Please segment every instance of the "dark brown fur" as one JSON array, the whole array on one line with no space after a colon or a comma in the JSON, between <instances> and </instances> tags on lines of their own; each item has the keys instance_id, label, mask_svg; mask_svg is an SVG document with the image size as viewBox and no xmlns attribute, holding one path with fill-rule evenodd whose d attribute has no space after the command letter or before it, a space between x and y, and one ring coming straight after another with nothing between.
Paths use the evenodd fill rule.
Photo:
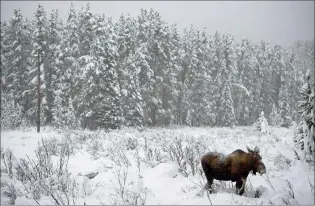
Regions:
<instances>
[{"instance_id":1,"label":"dark brown fur","mask_svg":"<svg viewBox=\"0 0 315 206\"><path fill-rule=\"evenodd\" d=\"M244 189L247 176L252 171L254 176L260 167L265 170L265 165L261 162L261 157L258 153L254 152L249 152L247 153L241 150L236 150L230 154L226 155L214 152L210 152L204 155L201 160L202 167L208 182L208 186L210 189L214 179L219 180L236 182L237 191L241 196L244 192Z\"/></svg>"}]
</instances>

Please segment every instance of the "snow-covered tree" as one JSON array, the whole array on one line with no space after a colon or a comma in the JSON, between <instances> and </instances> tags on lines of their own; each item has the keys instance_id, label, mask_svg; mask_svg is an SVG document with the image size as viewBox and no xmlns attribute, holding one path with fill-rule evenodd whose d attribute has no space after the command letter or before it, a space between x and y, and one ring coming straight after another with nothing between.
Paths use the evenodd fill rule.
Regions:
<instances>
[{"instance_id":1,"label":"snow-covered tree","mask_svg":"<svg viewBox=\"0 0 315 206\"><path fill-rule=\"evenodd\" d=\"M49 24L48 31L49 35L47 37L48 44L47 48L46 57L46 69L45 73L46 87L45 91L47 99L46 123L51 123L53 119L53 112L54 92L58 87L57 83L58 83L57 79L61 76L60 75L57 70L61 70L62 62L61 64L60 58L62 53L61 50L61 41L62 35L61 37L62 26L60 22L59 17L58 10L52 10L48 24Z\"/></svg>"},{"instance_id":2,"label":"snow-covered tree","mask_svg":"<svg viewBox=\"0 0 315 206\"><path fill-rule=\"evenodd\" d=\"M120 91L122 110L122 121L124 125L131 126L139 126L143 124L143 103L140 90L139 78L140 68L136 66L139 53L137 52L136 43L137 34L136 31L136 23L134 19L129 16L126 19L125 16L121 15L119 20L115 27L117 35L117 43L118 51L117 66L116 66Z\"/></svg>"},{"instance_id":3,"label":"snow-covered tree","mask_svg":"<svg viewBox=\"0 0 315 206\"><path fill-rule=\"evenodd\" d=\"M277 126L277 127L281 125L282 119L280 109L277 108L275 104L273 104L272 110L269 116L269 120L271 121L269 121L271 126Z\"/></svg>"},{"instance_id":4,"label":"snow-covered tree","mask_svg":"<svg viewBox=\"0 0 315 206\"><path fill-rule=\"evenodd\" d=\"M254 120L252 116L253 114L252 110L254 110L255 106L254 98L255 94L255 90L254 88L257 83L255 80L255 70L258 63L255 54L255 48L253 43L248 39L243 39L241 43L238 45L236 53L237 53L237 70L236 83L245 87L246 90L242 89L238 87L233 87L232 92L233 90L233 99L236 117L239 124L243 125L247 125Z\"/></svg>"},{"instance_id":5,"label":"snow-covered tree","mask_svg":"<svg viewBox=\"0 0 315 206\"><path fill-rule=\"evenodd\" d=\"M5 45L0 49L5 51L4 57L2 64L5 64L3 71L3 78L7 91L13 94L15 104L19 104L22 111L22 117L26 112L30 103L30 99L29 95L24 91L27 87L29 80L29 75L28 71L31 66L31 55L30 57L31 49L31 37L28 26L27 22L24 20L20 10L14 10L14 16L10 19L9 24L6 28L4 28L5 35L3 40Z\"/></svg>"},{"instance_id":6,"label":"snow-covered tree","mask_svg":"<svg viewBox=\"0 0 315 206\"><path fill-rule=\"evenodd\" d=\"M210 118L206 115L210 112L206 110L211 107L208 107L207 94L207 88L209 79L207 75L207 71L209 67L209 60L208 56L210 52L209 43L209 38L204 31L202 32L196 31L194 38L193 47L194 53L193 58L191 62L190 69L190 74L188 78L189 82L189 96L191 121L190 125L197 126L209 124L209 120Z\"/></svg>"},{"instance_id":7,"label":"snow-covered tree","mask_svg":"<svg viewBox=\"0 0 315 206\"><path fill-rule=\"evenodd\" d=\"M236 121L233 101L231 91L231 87L233 82L235 82L236 70L236 60L235 47L233 38L229 35L225 35L223 38L223 45L224 59L225 65L224 63L222 69L221 73L222 87L221 106L220 108L222 113L221 125L223 126L227 126L234 127L236 123Z\"/></svg>"},{"instance_id":8,"label":"snow-covered tree","mask_svg":"<svg viewBox=\"0 0 315 206\"><path fill-rule=\"evenodd\" d=\"M268 117L270 113L272 108L273 103L273 98L272 93L273 95L272 78L272 68L270 68L271 62L272 52L269 44L265 42L262 41L258 44L257 49L256 55L258 62L258 63L256 67L256 73L253 78L254 78L254 82L256 82L253 87L253 97L255 106L253 109L253 117L256 118L260 113L262 109L266 114Z\"/></svg>"},{"instance_id":9,"label":"snow-covered tree","mask_svg":"<svg viewBox=\"0 0 315 206\"><path fill-rule=\"evenodd\" d=\"M222 118L222 126L228 126L232 128L236 125L235 113L234 110L232 97L230 89L230 80L227 80L227 81L224 85L221 102Z\"/></svg>"},{"instance_id":10,"label":"snow-covered tree","mask_svg":"<svg viewBox=\"0 0 315 206\"><path fill-rule=\"evenodd\" d=\"M79 19L78 25L78 29L79 43L78 47L79 47L80 56L82 56L89 55L91 51L91 43L90 41L94 39L95 35L95 28L92 27L95 25L95 21L93 13L91 11L90 5L88 2L85 7L86 8L82 7L78 15L78 21Z\"/></svg>"},{"instance_id":11,"label":"snow-covered tree","mask_svg":"<svg viewBox=\"0 0 315 206\"><path fill-rule=\"evenodd\" d=\"M315 151L315 143L314 123L315 125L314 118L314 98L315 94L314 87L314 71L315 70L311 69L307 71L305 82L301 90L302 98L300 102L299 106L301 117L301 121L297 129L297 130L294 141L299 145L302 150L304 150L306 155L313 155Z\"/></svg>"},{"instance_id":12,"label":"snow-covered tree","mask_svg":"<svg viewBox=\"0 0 315 206\"><path fill-rule=\"evenodd\" d=\"M1 95L1 131L5 130L14 129L18 127L21 123L22 111L22 109L20 105L14 101L14 99L13 95L7 92L2 92Z\"/></svg>"},{"instance_id":13,"label":"snow-covered tree","mask_svg":"<svg viewBox=\"0 0 315 206\"><path fill-rule=\"evenodd\" d=\"M44 116L45 118L48 116L41 114L44 112L46 113L48 108L47 105L47 97L44 91L45 91L46 87L45 74L47 66L46 62L47 48L47 24L46 13L42 5L39 4L37 9L35 13L34 26L34 31L33 36L34 36L32 56L33 58L33 69L29 73L31 79L31 86L30 91L33 95L33 103L31 108L29 109L30 115L35 116L36 114L36 120L38 127L38 133L40 129L39 124L44 124L47 120L40 118Z\"/></svg>"},{"instance_id":14,"label":"snow-covered tree","mask_svg":"<svg viewBox=\"0 0 315 206\"><path fill-rule=\"evenodd\" d=\"M81 90L74 100L79 117L82 119L83 127L87 127L92 129L105 128L115 129L120 127L121 115L119 98L120 100L119 91L120 91L117 79L116 64L116 46L115 46L113 26L110 21L105 21L105 15L101 16L97 16L95 24L96 30L98 33L97 37L92 41L90 46L91 50L91 54L80 57L81 65L83 66L81 71L82 75L79 83Z\"/></svg>"},{"instance_id":15,"label":"snow-covered tree","mask_svg":"<svg viewBox=\"0 0 315 206\"><path fill-rule=\"evenodd\" d=\"M258 119L257 118L256 126L257 130L261 133L259 134L266 134L268 130L268 122L266 118L264 117L264 113L262 110L261 112Z\"/></svg>"},{"instance_id":16,"label":"snow-covered tree","mask_svg":"<svg viewBox=\"0 0 315 206\"><path fill-rule=\"evenodd\" d=\"M64 95L62 95L62 91L60 90L56 90L58 91L55 91L54 105L53 110L53 117L54 117L53 121L53 125L59 128L70 128L75 129L73 128L78 128L79 124L79 123L75 115L75 111L72 105L72 101L70 96L70 100L67 100L67 105L64 105Z\"/></svg>"}]
</instances>

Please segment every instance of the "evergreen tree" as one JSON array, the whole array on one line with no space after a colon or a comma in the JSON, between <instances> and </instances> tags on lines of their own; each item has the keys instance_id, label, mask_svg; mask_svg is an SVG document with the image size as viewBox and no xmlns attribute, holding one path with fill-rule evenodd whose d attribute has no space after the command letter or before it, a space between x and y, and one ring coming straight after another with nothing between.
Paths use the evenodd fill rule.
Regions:
<instances>
[{"instance_id":1,"label":"evergreen tree","mask_svg":"<svg viewBox=\"0 0 315 206\"><path fill-rule=\"evenodd\" d=\"M215 125L217 126L221 126L222 124L222 116L223 116L221 108L221 103L222 95L221 97L223 86L222 68L224 67L225 63L225 61L223 49L223 43L222 36L219 32L215 32L213 39L214 43L213 42L214 50L214 57L213 66L211 70L211 75L213 79L212 88L213 88L212 93L213 98L215 102L216 110L215 117L216 115Z\"/></svg>"},{"instance_id":2,"label":"evergreen tree","mask_svg":"<svg viewBox=\"0 0 315 206\"><path fill-rule=\"evenodd\" d=\"M33 60L33 69L28 72L31 78L30 91L33 98L32 105L29 109L29 113L36 120L38 127L38 133L39 131L39 126L46 122L45 118L48 117L43 113L46 113L48 108L47 107L47 101L46 96L44 92L46 88L45 74L47 66L46 60L47 50L47 24L46 13L42 5L39 4L37 9L35 13L34 26L34 31L33 35L34 37L32 54Z\"/></svg>"},{"instance_id":3,"label":"evergreen tree","mask_svg":"<svg viewBox=\"0 0 315 206\"><path fill-rule=\"evenodd\" d=\"M313 155L315 151L315 143L314 123L315 125L314 118L314 98L315 94L314 87L314 70L309 70L306 75L306 80L301 90L302 97L302 101L300 101L300 105L299 105L301 117L301 122L297 130L295 137L295 141L305 153L307 155Z\"/></svg>"},{"instance_id":4,"label":"evergreen tree","mask_svg":"<svg viewBox=\"0 0 315 206\"><path fill-rule=\"evenodd\" d=\"M20 10L14 10L14 17L10 21L6 31L6 35L7 39L4 39L6 45L4 48L6 52L4 62L6 63L5 70L5 75L6 87L9 92L13 94L15 104L19 104L22 111L22 117L26 112L30 104L30 100L28 94L24 92L29 80L28 70L30 69L31 63L31 58L30 54L31 48L30 42L31 37L27 28L27 24L23 18Z\"/></svg>"},{"instance_id":5,"label":"evergreen tree","mask_svg":"<svg viewBox=\"0 0 315 206\"><path fill-rule=\"evenodd\" d=\"M271 112L272 106L274 102L273 103L273 98L272 93L273 95L272 78L272 68L270 67L272 54L269 44L265 42L261 41L258 46L257 49L256 55L257 57L258 63L256 67L256 73L254 77L254 82L256 82L255 86L254 84L253 94L252 98L257 101L254 102L255 105L252 117L256 119L260 112L264 111L267 117L268 117ZM277 108L279 108L277 105L276 103Z\"/></svg>"},{"instance_id":6,"label":"evergreen tree","mask_svg":"<svg viewBox=\"0 0 315 206\"><path fill-rule=\"evenodd\" d=\"M243 39L241 43L237 48L237 72L236 81L239 85L243 85L245 88L249 90L249 93L238 87L233 87L234 93L233 98L234 106L236 114L237 122L242 125L247 125L254 120L252 116L252 110L254 109L255 105L253 96L255 93L254 87L257 82L254 81L255 75L255 70L258 63L255 54L255 49L253 43L248 39Z\"/></svg>"},{"instance_id":7,"label":"evergreen tree","mask_svg":"<svg viewBox=\"0 0 315 206\"><path fill-rule=\"evenodd\" d=\"M221 103L221 108L223 116L222 117L222 121L223 125L221 126L228 126L232 128L236 125L235 112L234 113L233 101L231 96L230 85L230 80L227 80L227 81L224 86Z\"/></svg>"},{"instance_id":8,"label":"evergreen tree","mask_svg":"<svg viewBox=\"0 0 315 206\"><path fill-rule=\"evenodd\" d=\"M117 35L118 49L117 71L119 87L120 88L122 111L122 121L125 125L130 126L139 126L143 124L143 108L141 95L139 82L139 78L140 68L137 68L135 63L137 59L135 51L136 49L136 40L137 36L136 31L136 21L129 16L126 19L122 14L119 20L115 27Z\"/></svg>"},{"instance_id":9,"label":"evergreen tree","mask_svg":"<svg viewBox=\"0 0 315 206\"><path fill-rule=\"evenodd\" d=\"M119 100L119 87L117 79L116 66L116 56L117 56L113 38L113 25L108 21L106 22L104 16L98 16L95 27L98 32L98 35L90 45L91 51L91 55L87 55L80 58L83 66L81 81L82 87L80 94L75 99L75 104L78 110L79 115L83 121L83 127L87 127L91 129L106 128L115 129L120 127L121 115Z\"/></svg>"},{"instance_id":10,"label":"evergreen tree","mask_svg":"<svg viewBox=\"0 0 315 206\"><path fill-rule=\"evenodd\" d=\"M59 19L58 10L52 10L52 13L50 15L48 31L49 34L47 38L48 43L46 56L46 60L47 68L45 73L46 87L45 91L47 98L46 123L51 123L53 119L53 112L54 92L58 88L57 81L57 74L59 77L57 70L62 69L61 67L62 63L60 62L60 58L62 54L61 49L61 30L62 26Z\"/></svg>"},{"instance_id":11,"label":"evergreen tree","mask_svg":"<svg viewBox=\"0 0 315 206\"><path fill-rule=\"evenodd\" d=\"M222 126L227 126L234 127L236 123L235 114L232 96L231 91L231 82L235 82L236 70L236 59L234 43L232 37L229 35L225 35L223 38L223 47L225 64L223 66L221 73L221 75L223 87L221 99L221 108L220 108L222 112L222 123L221 121Z\"/></svg>"}]
</instances>

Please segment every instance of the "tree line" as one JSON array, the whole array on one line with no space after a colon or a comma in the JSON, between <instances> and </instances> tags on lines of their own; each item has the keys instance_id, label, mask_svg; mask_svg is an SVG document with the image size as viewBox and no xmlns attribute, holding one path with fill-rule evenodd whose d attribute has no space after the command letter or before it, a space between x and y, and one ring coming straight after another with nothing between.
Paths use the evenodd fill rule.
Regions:
<instances>
[{"instance_id":1,"label":"tree line","mask_svg":"<svg viewBox=\"0 0 315 206\"><path fill-rule=\"evenodd\" d=\"M25 124L34 126L39 119L42 125L48 124L60 127L80 127L92 129L105 128L115 129L124 126L166 126L171 125L210 126L222 126L249 125L254 123L262 110L271 125L289 127L293 121L301 121L298 113L299 103L302 97L301 88L308 79L306 71L314 68L314 41L296 41L289 49L278 45L272 45L263 41L256 43L247 38L237 42L232 35L215 32L211 35L205 30L199 30L191 26L179 31L177 25L171 25L164 21L157 11L142 9L137 17L122 14L116 22L103 14L93 14L88 4L78 11L71 5L67 19L63 21L55 9L48 16L43 6L39 5L32 20L25 19L19 10L15 10L12 19L1 23L1 65L2 127L15 127Z\"/></svg>"}]
</instances>

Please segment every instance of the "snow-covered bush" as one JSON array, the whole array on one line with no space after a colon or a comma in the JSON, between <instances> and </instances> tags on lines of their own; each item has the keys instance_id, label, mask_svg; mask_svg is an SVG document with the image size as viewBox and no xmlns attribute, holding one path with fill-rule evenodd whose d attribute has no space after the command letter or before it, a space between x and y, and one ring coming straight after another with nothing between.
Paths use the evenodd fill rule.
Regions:
<instances>
[{"instance_id":1,"label":"snow-covered bush","mask_svg":"<svg viewBox=\"0 0 315 206\"><path fill-rule=\"evenodd\" d=\"M15 201L17 197L17 191L14 185L12 183L8 185L7 186L4 191L3 194L8 197L9 197L10 201L9 199L9 204L11 205L15 205Z\"/></svg>"},{"instance_id":2,"label":"snow-covered bush","mask_svg":"<svg viewBox=\"0 0 315 206\"><path fill-rule=\"evenodd\" d=\"M291 160L286 157L280 153L275 157L274 162L274 163L280 170L284 170L288 169L291 163Z\"/></svg>"},{"instance_id":3,"label":"snow-covered bush","mask_svg":"<svg viewBox=\"0 0 315 206\"><path fill-rule=\"evenodd\" d=\"M200 162L200 158L205 152L207 148L200 139L196 140L194 137L186 135L171 134L171 137L167 138L165 138L163 143L162 146L163 151L167 153L169 156L170 160L176 162L178 165L180 170L185 172L194 175L196 174L198 170L198 166Z\"/></svg>"},{"instance_id":4,"label":"snow-covered bush","mask_svg":"<svg viewBox=\"0 0 315 206\"><path fill-rule=\"evenodd\" d=\"M264 118L264 113L263 110L260 114L260 115L256 123L256 127L258 131L259 131L261 135L267 134L269 130L268 122L267 121L265 117Z\"/></svg>"},{"instance_id":5,"label":"snow-covered bush","mask_svg":"<svg viewBox=\"0 0 315 206\"><path fill-rule=\"evenodd\" d=\"M138 143L136 139L128 138L128 142L126 146L127 146L127 150L135 150L138 144Z\"/></svg>"},{"instance_id":6,"label":"snow-covered bush","mask_svg":"<svg viewBox=\"0 0 315 206\"><path fill-rule=\"evenodd\" d=\"M12 179L13 175L13 162L15 159L15 158L11 149L8 148L6 151L3 151L3 148L1 148L1 172L3 172L7 173L10 178Z\"/></svg>"},{"instance_id":7,"label":"snow-covered bush","mask_svg":"<svg viewBox=\"0 0 315 206\"><path fill-rule=\"evenodd\" d=\"M59 95L61 95L61 91L59 90L57 90L54 102L53 115L54 116L53 121L53 125L57 127L58 128L64 128L66 127L74 129L79 127L79 123L75 115L75 113L74 108L73 108L71 99L67 102L69 106L65 106L65 100Z\"/></svg>"},{"instance_id":8,"label":"snow-covered bush","mask_svg":"<svg viewBox=\"0 0 315 206\"><path fill-rule=\"evenodd\" d=\"M273 104L272 110L270 116L269 115L270 125L273 126L278 127L280 126L282 121L281 119L281 115L279 109L278 110L275 104Z\"/></svg>"},{"instance_id":9,"label":"snow-covered bush","mask_svg":"<svg viewBox=\"0 0 315 206\"><path fill-rule=\"evenodd\" d=\"M88 147L87 150L93 157L95 159L101 158L100 157L100 152L103 152L104 150L103 143L100 138L100 137L96 135L89 139L87 146Z\"/></svg>"},{"instance_id":10,"label":"snow-covered bush","mask_svg":"<svg viewBox=\"0 0 315 206\"><path fill-rule=\"evenodd\" d=\"M188 137L186 141L188 143L185 149L185 157L187 165L189 165L192 175L195 175L198 171L198 167L200 164L200 157L204 154L205 154L207 148L201 141L197 141L197 140L191 137Z\"/></svg>"},{"instance_id":11,"label":"snow-covered bush","mask_svg":"<svg viewBox=\"0 0 315 206\"><path fill-rule=\"evenodd\" d=\"M78 144L80 144L80 148L82 149L84 143L85 144L87 141L88 140L93 138L93 135L91 134L79 133L75 133L75 142Z\"/></svg>"},{"instance_id":12,"label":"snow-covered bush","mask_svg":"<svg viewBox=\"0 0 315 206\"><path fill-rule=\"evenodd\" d=\"M50 155L54 155L57 156L60 151L59 144L60 142L56 139L58 138L52 138L48 139L43 139L42 138L41 143L43 146L47 151Z\"/></svg>"},{"instance_id":13,"label":"snow-covered bush","mask_svg":"<svg viewBox=\"0 0 315 206\"><path fill-rule=\"evenodd\" d=\"M117 167L114 171L114 181L111 181L113 185L114 186L113 191L110 195L111 199L111 204L116 205L145 205L147 197L148 196L150 192L147 187L144 187L142 179L140 175L138 175L137 181L128 181L128 166L123 168Z\"/></svg>"},{"instance_id":14,"label":"snow-covered bush","mask_svg":"<svg viewBox=\"0 0 315 206\"><path fill-rule=\"evenodd\" d=\"M162 144L162 147L163 151L169 154L170 160L176 162L181 169L186 169L185 154L185 146L186 146L182 138L176 134L171 134L171 135L173 139L169 138L165 138Z\"/></svg>"},{"instance_id":15,"label":"snow-covered bush","mask_svg":"<svg viewBox=\"0 0 315 206\"><path fill-rule=\"evenodd\" d=\"M109 148L108 149L108 153L110 160L114 162L117 166L123 167L123 166L127 167L131 165L130 161L127 156L125 148L120 144L116 142L112 142Z\"/></svg>"},{"instance_id":16,"label":"snow-covered bush","mask_svg":"<svg viewBox=\"0 0 315 206\"><path fill-rule=\"evenodd\" d=\"M281 112L280 111L281 115L281 127L284 127L289 128L292 124L292 119L290 115L290 108L288 103L284 102L280 104Z\"/></svg>"},{"instance_id":17,"label":"snow-covered bush","mask_svg":"<svg viewBox=\"0 0 315 206\"><path fill-rule=\"evenodd\" d=\"M71 178L67 168L70 154L69 148L67 144L62 144L60 150L60 156L56 165L53 162L51 156L51 151L47 149L47 144L43 143L39 144L35 151L35 158L31 160L27 155L27 159L23 158L18 161L14 166L17 175L17 179L21 181L24 186L26 192L28 197L38 202L42 195L50 196L55 205L66 205L75 204L77 196L78 186L76 182Z\"/></svg>"}]
</instances>

